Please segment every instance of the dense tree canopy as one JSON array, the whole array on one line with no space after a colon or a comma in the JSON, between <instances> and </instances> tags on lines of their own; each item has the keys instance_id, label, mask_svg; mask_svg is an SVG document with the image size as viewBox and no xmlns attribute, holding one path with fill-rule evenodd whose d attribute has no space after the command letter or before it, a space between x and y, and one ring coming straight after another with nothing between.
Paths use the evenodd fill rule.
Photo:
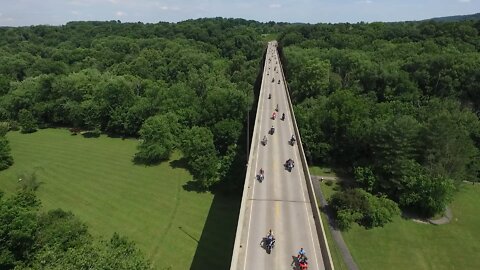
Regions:
<instances>
[{"instance_id":1,"label":"dense tree canopy","mask_svg":"<svg viewBox=\"0 0 480 270\"><path fill-rule=\"evenodd\" d=\"M43 213L39 213L39 202L33 191L24 189L6 199L0 191L0 269L98 269L151 269L150 265L132 242L116 234L107 242L95 242L92 236L88 233L87 226L79 220L71 213L58 209Z\"/></svg>"},{"instance_id":2,"label":"dense tree canopy","mask_svg":"<svg viewBox=\"0 0 480 270\"><path fill-rule=\"evenodd\" d=\"M245 153L237 144L244 128L247 113L252 106L253 87L258 74L264 45L261 34L268 33L269 25L240 19L210 19L190 20L174 24L166 23L155 24L108 22L72 22L60 27L48 26L39 26L12 28L0 28L0 121L18 122L24 133L34 132L37 127L64 126L87 131L102 132L113 135L141 137L135 160L147 163L153 163L167 159L173 150L183 144L179 137L182 130L187 132L196 126L213 134L208 160L200 161L201 155L191 152L185 152L194 174L210 184L205 183L205 188L221 179L215 179L221 176L225 179L231 162L222 162L221 166L216 161L243 157L232 152ZM208 165L212 168L207 177L203 175L200 168ZM2 153L8 153L6 142L2 142ZM9 159L2 160L2 164L12 163ZM191 149L201 151L205 149Z\"/></svg>"},{"instance_id":3,"label":"dense tree canopy","mask_svg":"<svg viewBox=\"0 0 480 270\"><path fill-rule=\"evenodd\" d=\"M286 68L300 128L307 152L313 162L347 169L355 179L357 186L375 194L386 194L401 206L415 209L426 215L432 215L442 211L451 200L455 185L464 180L479 181L480 122L475 112L480 111L479 89L480 43L478 22L467 22L443 23L431 22L318 25L286 25L280 39L285 59ZM337 215L345 220L358 220L358 216L340 209Z\"/></svg>"},{"instance_id":4,"label":"dense tree canopy","mask_svg":"<svg viewBox=\"0 0 480 270\"><path fill-rule=\"evenodd\" d=\"M149 164L166 159L175 148L182 151L194 176L204 188L232 178L227 175L245 152L242 136L248 111L253 107L253 93L265 44L265 38L277 35L307 155L311 161L346 168L356 179L358 185L375 194L384 194L404 207L412 207L428 214L440 212L451 199L455 184L463 180L478 181L480 174L480 122L476 114L480 109L480 41L479 37L480 23L472 21L445 23L431 22L334 24L306 24L261 23L239 19L212 18L169 23L72 22L60 27L51 26L7 27L0 28L0 121L8 122L12 128L20 126L24 132L33 132L37 127L64 126L114 135L140 137L136 159ZM8 143L0 138L0 164L10 164Z\"/></svg>"}]
</instances>

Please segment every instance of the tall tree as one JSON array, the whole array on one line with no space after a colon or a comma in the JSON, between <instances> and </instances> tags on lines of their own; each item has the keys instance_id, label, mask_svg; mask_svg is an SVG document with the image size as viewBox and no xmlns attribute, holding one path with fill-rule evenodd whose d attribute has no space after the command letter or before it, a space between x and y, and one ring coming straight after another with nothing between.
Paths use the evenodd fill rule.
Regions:
<instances>
[{"instance_id":1,"label":"tall tree","mask_svg":"<svg viewBox=\"0 0 480 270\"><path fill-rule=\"evenodd\" d=\"M201 188L208 188L218 181L219 160L214 145L213 135L209 129L201 127L193 127L184 133L181 148L184 155L187 160L192 173L197 181L198 181Z\"/></svg>"},{"instance_id":2,"label":"tall tree","mask_svg":"<svg viewBox=\"0 0 480 270\"><path fill-rule=\"evenodd\" d=\"M11 154L11 150L7 138L3 136L0 136L0 170L3 170L9 167L13 164L13 158Z\"/></svg>"},{"instance_id":3,"label":"tall tree","mask_svg":"<svg viewBox=\"0 0 480 270\"><path fill-rule=\"evenodd\" d=\"M38 127L35 119L30 111L25 109L21 109L19 113L19 122L21 126L21 132L24 133L31 133L36 131Z\"/></svg>"},{"instance_id":4,"label":"tall tree","mask_svg":"<svg viewBox=\"0 0 480 270\"><path fill-rule=\"evenodd\" d=\"M142 162L149 163L154 163L163 160L168 159L175 146L178 144L178 137L180 133L180 127L177 116L173 114L167 114L165 115L161 115L150 117L144 122L140 131L140 134L142 142L138 146L138 151L135 155L135 159Z\"/></svg>"}]
</instances>

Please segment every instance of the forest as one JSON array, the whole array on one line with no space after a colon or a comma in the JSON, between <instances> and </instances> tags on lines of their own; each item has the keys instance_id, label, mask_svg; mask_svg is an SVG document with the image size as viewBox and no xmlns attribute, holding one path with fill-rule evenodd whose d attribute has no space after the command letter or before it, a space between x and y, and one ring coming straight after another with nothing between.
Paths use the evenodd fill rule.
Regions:
<instances>
[{"instance_id":1,"label":"forest","mask_svg":"<svg viewBox=\"0 0 480 270\"><path fill-rule=\"evenodd\" d=\"M354 220L371 227L377 218L387 221L398 212L388 199L392 200L403 209L409 209L428 217L442 212L451 200L457 186L463 181L478 182L480 174L480 124L478 116L480 109L480 41L479 36L480 22L468 21L455 23L422 22L418 23L390 23L319 25L295 25L287 27L280 38L283 50L290 87L305 148L311 162L338 168L354 179L353 187L361 189L336 194L331 203L343 225ZM372 198L369 193L386 200L384 208L375 206L383 204Z\"/></svg>"},{"instance_id":2,"label":"forest","mask_svg":"<svg viewBox=\"0 0 480 270\"><path fill-rule=\"evenodd\" d=\"M310 164L337 168L354 179L352 189L337 193L331 203L339 219L345 226L354 221L373 226L382 226L401 209L412 209L427 216L440 213L451 200L458 184L463 181L478 182L480 174L480 123L478 117L480 106L480 54L480 21L334 24L310 24L265 23L236 19L211 18L170 23L72 22L62 26L1 27L0 33L0 169L8 168L15 162L5 135L11 129L30 134L40 128L57 127L71 128L73 134L81 133L93 136L104 133L114 136L139 138L138 150L131 162L152 165L168 159L174 150L181 152L200 190L221 189L226 192L241 192L244 171L245 153L246 119L255 102L265 46L269 38L278 40L303 142ZM16 251L28 252L33 242L26 245L1 246L2 266L33 265L38 262ZM37 204L33 198L1 199L2 207L14 209L15 200L28 199L21 208L11 212L18 216L32 215ZM52 211L28 222L47 222L51 219L71 220L69 213Z\"/></svg>"},{"instance_id":3,"label":"forest","mask_svg":"<svg viewBox=\"0 0 480 270\"><path fill-rule=\"evenodd\" d=\"M70 22L63 26L37 26L0 29L0 169L6 169L15 162L5 135L9 130L19 130L23 133L31 133L42 128L69 128L73 135L82 134L87 137L94 137L103 133L113 137L138 138L138 152L132 157L132 162L149 166L168 160L173 151L180 151L197 184L194 188L200 191L219 190L226 193L239 191L243 181L245 153L245 127L247 114L253 105L253 89L259 73L264 47L261 34L266 25L240 19L225 19L217 18L182 22L177 24L165 23L154 24L109 22ZM14 205L21 194L1 200L2 213L9 213L8 217L0 219L0 235L2 242L0 249L0 268L5 269L21 266L30 269L40 269L44 260L52 259L52 265L42 267L79 269L95 265L107 265L113 269L144 269L148 266L130 245L128 241L117 235L108 243L92 243L84 225L70 214L62 211L41 213L33 201L19 208ZM82 230L79 239L63 239L48 233L58 226L71 231ZM13 235L13 231L23 233L26 225L45 222L52 224L45 234L35 225L27 234ZM113 260L117 247L130 255L117 264ZM52 248L38 249L37 236L42 236L52 244ZM58 259L54 266L54 251L64 260ZM86 254L88 245L95 246L95 250ZM19 228L11 227L13 219L18 221ZM83 263L83 258L91 256L91 260Z\"/></svg>"}]
</instances>

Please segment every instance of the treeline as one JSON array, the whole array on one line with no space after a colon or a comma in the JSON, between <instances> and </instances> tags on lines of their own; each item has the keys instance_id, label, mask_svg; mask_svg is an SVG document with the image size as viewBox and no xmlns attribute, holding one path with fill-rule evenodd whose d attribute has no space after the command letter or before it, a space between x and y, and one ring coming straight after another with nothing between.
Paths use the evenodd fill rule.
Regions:
<instances>
[{"instance_id":1,"label":"treeline","mask_svg":"<svg viewBox=\"0 0 480 270\"><path fill-rule=\"evenodd\" d=\"M60 209L43 212L39 211L40 203L30 186L25 185L17 193L7 198L0 190L0 269L7 269L98 269L133 269L142 270L152 269L151 265L133 243L115 233L108 241L94 241L88 230L87 225L70 213Z\"/></svg>"},{"instance_id":2,"label":"treeline","mask_svg":"<svg viewBox=\"0 0 480 270\"><path fill-rule=\"evenodd\" d=\"M207 189L224 178L231 171L232 165L244 151L238 145L248 111L253 104L253 87L258 73L264 45L260 37L268 25L246 20L217 18L185 21L177 24L163 23L153 24L109 22L72 22L60 27L40 26L13 28L0 28L0 121L9 123L11 128L21 127L23 132L33 132L38 127L60 126L89 131L93 134L107 133L117 136L140 136L141 141L134 161L150 164L167 159L174 149L181 149L200 188ZM231 182L227 186L234 187L243 185Z\"/></svg>"},{"instance_id":3,"label":"treeline","mask_svg":"<svg viewBox=\"0 0 480 270\"><path fill-rule=\"evenodd\" d=\"M443 211L452 198L456 187L462 181L479 181L480 171L480 122L477 113L480 109L480 40L479 36L480 22L467 21L456 23L423 22L419 23L386 23L288 26L280 40L283 46L287 75L303 140L308 156L313 163L345 169L355 180L354 187L360 188L380 198L385 195L403 208L412 209L429 217ZM388 203L369 203L369 196L357 189L338 194L331 202L340 224L349 224L354 221L364 224L373 224L365 221L365 212L383 208L381 217L388 221L397 211Z\"/></svg>"}]
</instances>

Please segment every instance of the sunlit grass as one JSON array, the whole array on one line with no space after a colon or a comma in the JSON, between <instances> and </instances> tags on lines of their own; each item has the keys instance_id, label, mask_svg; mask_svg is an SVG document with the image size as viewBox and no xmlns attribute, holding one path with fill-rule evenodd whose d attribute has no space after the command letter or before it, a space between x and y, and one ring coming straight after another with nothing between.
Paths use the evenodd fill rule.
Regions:
<instances>
[{"instance_id":1,"label":"sunlit grass","mask_svg":"<svg viewBox=\"0 0 480 270\"><path fill-rule=\"evenodd\" d=\"M59 208L71 211L89 226L90 232L96 237L106 239L116 232L126 236L137 243L157 269L190 269L214 196L210 193L197 193L184 190L183 185L193 178L182 166L178 154L174 154L171 160L151 167L134 164L131 160L136 150L137 140L102 137L86 139L80 135L72 136L67 130L57 129L44 129L32 134L21 134L17 132L10 132L7 136L10 142L15 163L12 167L0 173L0 189L8 193L14 192L18 186L18 176L23 173L36 172L40 186L37 193L45 210ZM221 250L219 261L231 260L222 256L229 256L231 250ZM235 212L228 208L230 200L223 200L228 212Z\"/></svg>"},{"instance_id":2,"label":"sunlit grass","mask_svg":"<svg viewBox=\"0 0 480 270\"><path fill-rule=\"evenodd\" d=\"M342 233L353 257L360 269L480 269L480 261L477 256L480 252L480 219L478 208L480 201L480 185L464 184L456 195L455 199L451 206L454 217L451 223L443 225L420 224L400 217L395 218L393 222L388 224L381 228L366 229L355 224L349 231ZM329 186L325 182L321 184L322 191L327 198L331 196L339 186L335 183Z\"/></svg>"}]
</instances>

